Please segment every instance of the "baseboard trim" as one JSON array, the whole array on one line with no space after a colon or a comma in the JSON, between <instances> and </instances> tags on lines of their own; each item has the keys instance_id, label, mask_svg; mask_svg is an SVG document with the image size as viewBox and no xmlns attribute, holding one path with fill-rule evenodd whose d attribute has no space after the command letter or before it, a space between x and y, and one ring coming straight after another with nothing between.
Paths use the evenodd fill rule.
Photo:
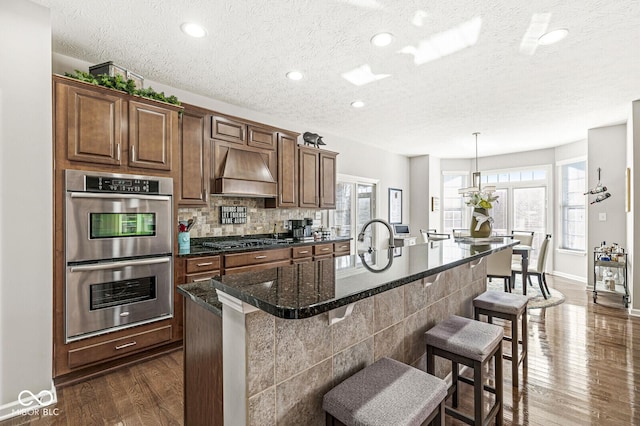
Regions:
<instances>
[{"instance_id":1,"label":"baseboard trim","mask_svg":"<svg viewBox=\"0 0 640 426\"><path fill-rule=\"evenodd\" d=\"M20 392L16 400L0 406L0 422L9 419L20 416L31 419L54 417L59 414L59 408L55 407L57 400L56 388L52 380L50 390L42 390L34 394L31 390L26 389ZM36 398L41 397L42 403Z\"/></svg>"},{"instance_id":2,"label":"baseboard trim","mask_svg":"<svg viewBox=\"0 0 640 426\"><path fill-rule=\"evenodd\" d=\"M580 283L587 284L587 279L584 277L574 275L561 272L557 271L553 271L550 275L556 276L562 278L568 279L574 281L576 281Z\"/></svg>"}]
</instances>

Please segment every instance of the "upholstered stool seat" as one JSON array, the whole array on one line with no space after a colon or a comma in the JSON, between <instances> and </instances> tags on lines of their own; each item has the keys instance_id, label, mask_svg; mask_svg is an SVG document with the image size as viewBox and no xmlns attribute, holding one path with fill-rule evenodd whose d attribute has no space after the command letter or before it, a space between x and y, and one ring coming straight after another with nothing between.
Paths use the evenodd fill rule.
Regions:
<instances>
[{"instance_id":1,"label":"upholstered stool seat","mask_svg":"<svg viewBox=\"0 0 640 426\"><path fill-rule=\"evenodd\" d=\"M528 347L527 311L528 297L521 295L496 291L486 291L473 300L474 307L475 319L478 320L481 315L486 315L490 324L495 316L511 322L511 336L504 336L503 339L512 343L511 355L503 354L503 358L511 361L512 373L512 386L517 387L519 382L518 377L519 370L519 365L523 364L523 369L527 369ZM521 321L521 329L519 332L519 318ZM520 343L522 350L518 350Z\"/></svg>"},{"instance_id":2,"label":"upholstered stool seat","mask_svg":"<svg viewBox=\"0 0 640 426\"><path fill-rule=\"evenodd\" d=\"M446 413L457 419L473 425L486 425L490 419L495 418L496 424L503 425L502 348L503 329L498 326L458 316L451 316L426 332L427 364L427 373L435 374L435 355L450 360L452 364L452 384L447 393L452 396L452 407L446 407ZM456 409L458 405L458 385L460 381L474 386L474 416L469 416ZM484 385L484 366L493 359L494 363L494 370L495 386ZM484 416L484 405L483 401L484 389L495 394L495 401L488 413ZM459 363L472 368L474 377L470 379L459 375Z\"/></svg>"},{"instance_id":3,"label":"upholstered stool seat","mask_svg":"<svg viewBox=\"0 0 640 426\"><path fill-rule=\"evenodd\" d=\"M388 358L382 358L373 364L361 370L338 385L324 395L323 408L327 414L327 424L363 425L420 425L439 417L440 424L444 426L444 401L447 395L447 385L443 380L410 366Z\"/></svg>"}]
</instances>

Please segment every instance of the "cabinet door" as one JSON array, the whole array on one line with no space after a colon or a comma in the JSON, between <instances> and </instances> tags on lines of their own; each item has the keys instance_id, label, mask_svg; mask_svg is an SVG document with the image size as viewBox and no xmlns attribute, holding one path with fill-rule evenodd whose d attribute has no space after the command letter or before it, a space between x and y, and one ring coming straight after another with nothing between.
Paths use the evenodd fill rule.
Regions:
<instances>
[{"instance_id":1,"label":"cabinet door","mask_svg":"<svg viewBox=\"0 0 640 426\"><path fill-rule=\"evenodd\" d=\"M177 136L178 124L176 111L135 101L129 101L129 166L140 168L171 171L171 153L173 143L177 142Z\"/></svg>"},{"instance_id":2,"label":"cabinet door","mask_svg":"<svg viewBox=\"0 0 640 426\"><path fill-rule=\"evenodd\" d=\"M212 138L245 145L246 139L246 124L240 121L227 117L215 115L212 117L211 136Z\"/></svg>"},{"instance_id":3,"label":"cabinet door","mask_svg":"<svg viewBox=\"0 0 640 426\"><path fill-rule=\"evenodd\" d=\"M277 163L278 171L278 207L298 207L298 169L297 146L297 137L287 134L279 133L278 138L278 159Z\"/></svg>"},{"instance_id":4,"label":"cabinet door","mask_svg":"<svg viewBox=\"0 0 640 426\"><path fill-rule=\"evenodd\" d=\"M299 207L314 208L319 206L319 160L318 151L313 149L302 147L298 147L299 157Z\"/></svg>"},{"instance_id":5,"label":"cabinet door","mask_svg":"<svg viewBox=\"0 0 640 426\"><path fill-rule=\"evenodd\" d=\"M336 208L336 154L328 152L320 152L319 156L320 160L320 197L319 208Z\"/></svg>"},{"instance_id":6,"label":"cabinet door","mask_svg":"<svg viewBox=\"0 0 640 426\"><path fill-rule=\"evenodd\" d=\"M180 181L181 193L178 202L181 205L207 205L208 199L210 145L208 139L205 139L206 125L207 114L204 111L185 109L182 118L182 128L180 145L181 159Z\"/></svg>"},{"instance_id":7,"label":"cabinet door","mask_svg":"<svg viewBox=\"0 0 640 426\"><path fill-rule=\"evenodd\" d=\"M56 105L56 112L66 110L66 115L57 116L55 125L59 129L66 128L66 132L62 131L56 133L63 135L66 133L67 145L67 160L114 165L120 165L120 150L122 142L122 124L123 102L121 97L90 90L56 83L56 101L63 103L66 98L66 105Z\"/></svg>"},{"instance_id":8,"label":"cabinet door","mask_svg":"<svg viewBox=\"0 0 640 426\"><path fill-rule=\"evenodd\" d=\"M257 148L271 150L276 150L277 133L273 130L252 125L248 125L248 138L247 142L248 146L251 146Z\"/></svg>"}]
</instances>

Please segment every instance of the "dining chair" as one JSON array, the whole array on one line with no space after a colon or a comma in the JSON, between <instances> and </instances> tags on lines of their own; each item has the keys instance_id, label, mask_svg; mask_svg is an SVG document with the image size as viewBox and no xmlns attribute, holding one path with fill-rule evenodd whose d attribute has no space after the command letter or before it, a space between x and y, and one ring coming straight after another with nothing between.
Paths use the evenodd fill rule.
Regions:
<instances>
[{"instance_id":1,"label":"dining chair","mask_svg":"<svg viewBox=\"0 0 640 426\"><path fill-rule=\"evenodd\" d=\"M551 234L546 234L545 238L542 243L539 249L537 265L534 267L529 265L527 279L530 285L532 285L531 276L533 275L537 277L540 290L544 298L547 299L550 294L547 283L545 271L546 261L549 244L551 238ZM511 265L512 270L515 278L515 274L522 274L521 266L519 262L518 262Z\"/></svg>"},{"instance_id":2,"label":"dining chair","mask_svg":"<svg viewBox=\"0 0 640 426\"><path fill-rule=\"evenodd\" d=\"M423 242L428 242L428 235L429 231L427 230L420 229L419 231L423 239Z\"/></svg>"},{"instance_id":3,"label":"dining chair","mask_svg":"<svg viewBox=\"0 0 640 426\"><path fill-rule=\"evenodd\" d=\"M512 264L511 262L514 248L510 247L509 248L502 250L487 256L487 276L489 279L494 278L502 278L504 281L504 292L511 292L512 287L515 277L512 271Z\"/></svg>"},{"instance_id":4,"label":"dining chair","mask_svg":"<svg viewBox=\"0 0 640 426\"><path fill-rule=\"evenodd\" d=\"M512 238L520 241L520 245L531 246L533 242L534 236L534 231L530 231L512 230L511 235ZM512 263L521 263L521 255L515 253L512 257Z\"/></svg>"}]
</instances>

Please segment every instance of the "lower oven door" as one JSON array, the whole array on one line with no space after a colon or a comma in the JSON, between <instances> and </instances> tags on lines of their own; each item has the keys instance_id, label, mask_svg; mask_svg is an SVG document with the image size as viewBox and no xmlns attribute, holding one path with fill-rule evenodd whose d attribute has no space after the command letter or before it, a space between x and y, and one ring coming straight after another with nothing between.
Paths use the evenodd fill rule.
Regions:
<instances>
[{"instance_id":1,"label":"lower oven door","mask_svg":"<svg viewBox=\"0 0 640 426\"><path fill-rule=\"evenodd\" d=\"M165 256L138 259L66 266L66 342L72 341L132 326L173 317L172 264L172 256Z\"/></svg>"}]
</instances>

